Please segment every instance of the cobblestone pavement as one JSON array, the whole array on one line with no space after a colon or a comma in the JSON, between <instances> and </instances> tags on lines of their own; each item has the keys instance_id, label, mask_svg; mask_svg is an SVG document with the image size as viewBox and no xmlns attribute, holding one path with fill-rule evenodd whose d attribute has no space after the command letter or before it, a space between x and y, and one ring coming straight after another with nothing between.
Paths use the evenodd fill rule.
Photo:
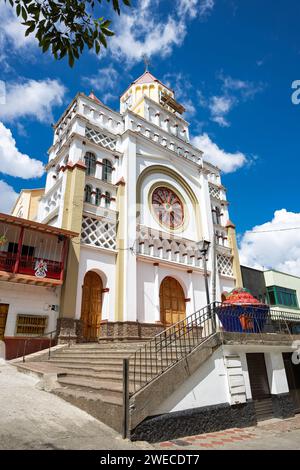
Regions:
<instances>
[{"instance_id":1,"label":"cobblestone pavement","mask_svg":"<svg viewBox=\"0 0 300 470\"><path fill-rule=\"evenodd\" d=\"M217 432L185 437L164 442L155 445L155 449L166 450L170 449L175 450L185 450L194 449L203 450L208 449L212 450L247 449L276 450L274 449L287 450L300 450L300 415L296 415L294 418L283 420L277 419L261 422L257 427L239 428L235 428Z\"/></svg>"}]
</instances>

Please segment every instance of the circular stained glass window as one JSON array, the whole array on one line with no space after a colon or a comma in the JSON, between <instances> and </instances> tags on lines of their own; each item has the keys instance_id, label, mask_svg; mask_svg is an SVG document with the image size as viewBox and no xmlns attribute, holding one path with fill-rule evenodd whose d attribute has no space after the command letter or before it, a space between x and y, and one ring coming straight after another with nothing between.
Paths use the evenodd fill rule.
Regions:
<instances>
[{"instance_id":1,"label":"circular stained glass window","mask_svg":"<svg viewBox=\"0 0 300 470\"><path fill-rule=\"evenodd\" d=\"M155 214L159 222L163 225L168 228L176 228L180 227L183 223L184 219L184 215L183 204L179 197L172 189L165 187L157 187L152 194L152 206Z\"/></svg>"}]
</instances>

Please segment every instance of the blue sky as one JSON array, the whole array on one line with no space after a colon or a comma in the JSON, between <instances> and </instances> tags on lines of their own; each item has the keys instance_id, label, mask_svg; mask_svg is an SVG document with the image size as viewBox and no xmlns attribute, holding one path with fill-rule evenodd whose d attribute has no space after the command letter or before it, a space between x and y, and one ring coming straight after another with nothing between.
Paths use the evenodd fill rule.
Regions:
<instances>
[{"instance_id":1,"label":"blue sky","mask_svg":"<svg viewBox=\"0 0 300 470\"><path fill-rule=\"evenodd\" d=\"M8 7L0 0L0 79L6 83L6 104L0 104L0 183L1 196L0 210L8 210L12 200L21 188L43 187L45 178L41 164L35 160L46 162L48 149L52 140L51 124L58 118L77 91L89 92L93 88L98 97L114 109L118 109L118 97L131 81L143 72L142 54L147 53L151 60L150 70L155 76L171 85L177 92L177 97L186 107L193 142L203 148L209 158L223 168L223 184L227 187L231 219L235 222L240 240L242 261L250 265L271 267L300 274L300 244L299 230L258 234L253 231L300 227L299 200L299 146L300 105L293 105L291 99L293 80L299 80L300 38L299 28L300 4L298 0L169 0L145 0L133 1L132 9L124 8L120 19L113 15L113 29L120 31L110 42L109 50L98 57L87 50L72 70L65 61L55 62L49 54L42 54L31 38L24 40L22 29Z\"/></svg>"}]
</instances>

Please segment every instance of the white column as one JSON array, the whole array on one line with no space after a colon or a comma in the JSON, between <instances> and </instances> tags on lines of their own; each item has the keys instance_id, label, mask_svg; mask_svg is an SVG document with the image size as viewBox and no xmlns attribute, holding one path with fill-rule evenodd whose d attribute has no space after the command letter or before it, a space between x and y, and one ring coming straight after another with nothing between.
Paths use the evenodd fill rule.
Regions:
<instances>
[{"instance_id":1,"label":"white column","mask_svg":"<svg viewBox=\"0 0 300 470\"><path fill-rule=\"evenodd\" d=\"M281 352L272 352L265 354L265 359L270 389L271 394L275 394L275 395L289 392L289 389L285 369L283 358Z\"/></svg>"},{"instance_id":2,"label":"white column","mask_svg":"<svg viewBox=\"0 0 300 470\"><path fill-rule=\"evenodd\" d=\"M189 305L187 314L191 314L195 312L196 308L195 307L195 300L194 295L193 282L192 275L193 271L192 270L188 270L188 298L190 298L190 302L186 305Z\"/></svg>"},{"instance_id":3,"label":"white column","mask_svg":"<svg viewBox=\"0 0 300 470\"><path fill-rule=\"evenodd\" d=\"M159 266L158 262L153 264L154 268L154 296L153 300L155 316L155 322L159 322L160 320L160 307L159 290L160 286L159 285Z\"/></svg>"}]
</instances>

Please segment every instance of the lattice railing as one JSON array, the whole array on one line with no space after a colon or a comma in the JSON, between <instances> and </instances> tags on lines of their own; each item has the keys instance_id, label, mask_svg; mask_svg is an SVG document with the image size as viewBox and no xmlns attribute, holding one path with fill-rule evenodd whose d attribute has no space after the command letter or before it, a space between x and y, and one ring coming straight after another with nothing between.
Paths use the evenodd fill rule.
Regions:
<instances>
[{"instance_id":1,"label":"lattice railing","mask_svg":"<svg viewBox=\"0 0 300 470\"><path fill-rule=\"evenodd\" d=\"M116 139L113 138L104 133L95 130L87 127L86 130L85 134L87 138L98 144L102 145L104 147L114 151L116 148Z\"/></svg>"},{"instance_id":2,"label":"lattice railing","mask_svg":"<svg viewBox=\"0 0 300 470\"><path fill-rule=\"evenodd\" d=\"M217 257L217 262L218 270L219 274L229 276L233 276L233 268L232 257L221 254L218 254Z\"/></svg>"},{"instance_id":3,"label":"lattice railing","mask_svg":"<svg viewBox=\"0 0 300 470\"><path fill-rule=\"evenodd\" d=\"M220 189L210 184L209 185L209 190L210 196L215 198L221 200L221 193Z\"/></svg>"},{"instance_id":4,"label":"lattice railing","mask_svg":"<svg viewBox=\"0 0 300 470\"><path fill-rule=\"evenodd\" d=\"M81 242L85 244L90 245L97 247L112 249L116 249L116 241L117 223L106 218L102 218L96 219L88 216L84 216L82 221Z\"/></svg>"}]
</instances>

